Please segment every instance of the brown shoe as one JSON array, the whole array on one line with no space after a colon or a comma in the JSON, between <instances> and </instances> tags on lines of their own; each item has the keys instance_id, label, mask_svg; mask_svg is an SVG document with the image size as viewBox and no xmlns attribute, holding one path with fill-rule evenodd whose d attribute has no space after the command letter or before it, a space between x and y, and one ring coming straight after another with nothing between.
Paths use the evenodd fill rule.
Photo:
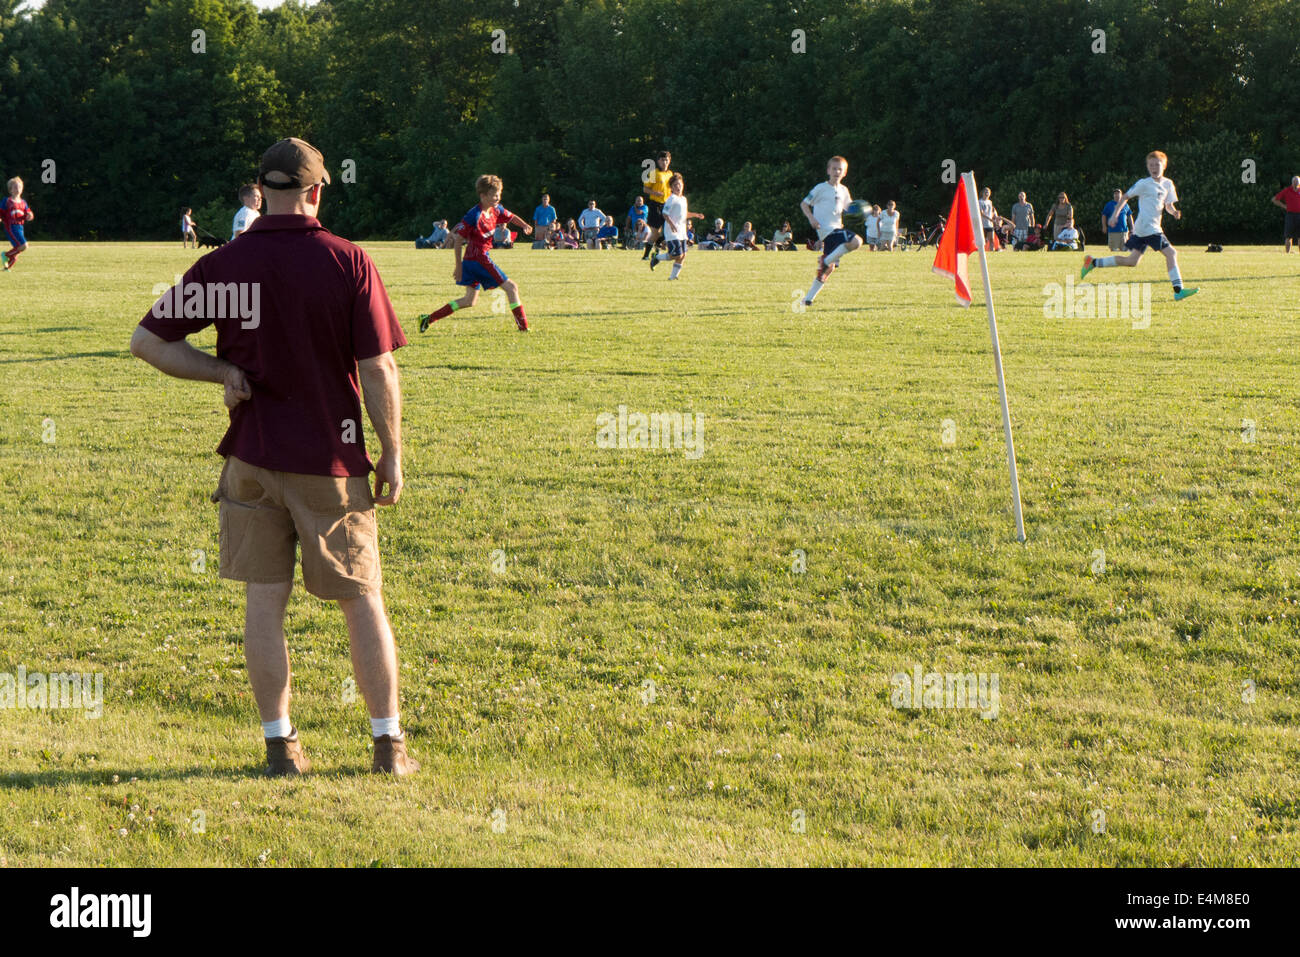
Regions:
<instances>
[{"instance_id":1,"label":"brown shoe","mask_svg":"<svg viewBox=\"0 0 1300 957\"><path fill-rule=\"evenodd\" d=\"M372 773L390 773L396 776L408 776L420 770L421 765L407 753L404 736L395 738L385 735L374 739L374 751Z\"/></svg>"},{"instance_id":2,"label":"brown shoe","mask_svg":"<svg viewBox=\"0 0 1300 957\"><path fill-rule=\"evenodd\" d=\"M268 777L289 776L297 776L310 770L311 764L304 752L298 737L297 729L293 729L288 737L266 739L267 765L265 773Z\"/></svg>"}]
</instances>

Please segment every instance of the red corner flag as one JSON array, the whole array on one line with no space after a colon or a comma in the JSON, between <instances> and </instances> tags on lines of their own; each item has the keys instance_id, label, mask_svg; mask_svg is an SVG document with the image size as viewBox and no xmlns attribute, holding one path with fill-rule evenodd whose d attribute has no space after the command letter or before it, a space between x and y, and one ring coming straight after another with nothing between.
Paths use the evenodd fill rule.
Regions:
<instances>
[{"instance_id":1,"label":"red corner flag","mask_svg":"<svg viewBox=\"0 0 1300 957\"><path fill-rule=\"evenodd\" d=\"M956 298L963 307L970 307L972 297L967 272L968 255L979 251L974 231L964 183L959 183L953 199L951 210L932 267L933 272L955 279Z\"/></svg>"}]
</instances>

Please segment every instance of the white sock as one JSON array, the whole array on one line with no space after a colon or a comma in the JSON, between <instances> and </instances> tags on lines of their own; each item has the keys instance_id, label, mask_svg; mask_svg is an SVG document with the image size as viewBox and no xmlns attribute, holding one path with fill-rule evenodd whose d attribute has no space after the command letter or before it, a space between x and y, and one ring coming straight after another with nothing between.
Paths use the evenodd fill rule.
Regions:
<instances>
[{"instance_id":1,"label":"white sock","mask_svg":"<svg viewBox=\"0 0 1300 957\"><path fill-rule=\"evenodd\" d=\"M401 737L401 734L398 715L390 718L371 718L370 721L372 729L372 737L378 738L387 735L395 739Z\"/></svg>"},{"instance_id":2,"label":"white sock","mask_svg":"<svg viewBox=\"0 0 1300 957\"><path fill-rule=\"evenodd\" d=\"M847 244L841 244L831 253L823 258L826 265L832 264L845 254L850 251Z\"/></svg>"},{"instance_id":3,"label":"white sock","mask_svg":"<svg viewBox=\"0 0 1300 957\"><path fill-rule=\"evenodd\" d=\"M1099 268L1111 267L1115 266L1115 257L1101 257L1103 258L1094 259L1093 266Z\"/></svg>"},{"instance_id":4,"label":"white sock","mask_svg":"<svg viewBox=\"0 0 1300 957\"><path fill-rule=\"evenodd\" d=\"M277 720L261 723L265 738L287 738L293 730L290 718L287 716Z\"/></svg>"},{"instance_id":5,"label":"white sock","mask_svg":"<svg viewBox=\"0 0 1300 957\"><path fill-rule=\"evenodd\" d=\"M1177 291L1182 288L1182 282L1179 270L1176 266L1168 270L1168 275L1173 285L1174 290Z\"/></svg>"},{"instance_id":6,"label":"white sock","mask_svg":"<svg viewBox=\"0 0 1300 957\"><path fill-rule=\"evenodd\" d=\"M682 263L674 263L670 274L670 278L677 278L679 275L682 268Z\"/></svg>"},{"instance_id":7,"label":"white sock","mask_svg":"<svg viewBox=\"0 0 1300 957\"><path fill-rule=\"evenodd\" d=\"M674 257L670 254L665 252L666 253L659 253L654 257L659 261L667 261L672 259Z\"/></svg>"},{"instance_id":8,"label":"white sock","mask_svg":"<svg viewBox=\"0 0 1300 957\"><path fill-rule=\"evenodd\" d=\"M810 287L805 299L806 302L812 302L825 284L819 280L814 280Z\"/></svg>"}]
</instances>

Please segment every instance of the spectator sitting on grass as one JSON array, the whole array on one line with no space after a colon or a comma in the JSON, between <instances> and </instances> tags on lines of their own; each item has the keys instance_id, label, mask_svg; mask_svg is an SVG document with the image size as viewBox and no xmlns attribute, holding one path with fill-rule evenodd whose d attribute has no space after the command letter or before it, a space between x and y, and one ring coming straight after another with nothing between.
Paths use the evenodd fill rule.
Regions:
<instances>
[{"instance_id":1,"label":"spectator sitting on grass","mask_svg":"<svg viewBox=\"0 0 1300 957\"><path fill-rule=\"evenodd\" d=\"M635 201L628 211L625 222L625 235L629 237L629 242L638 243L631 248L639 248L644 241L637 239L640 233L639 223L647 223L648 208L645 204L643 196L637 196Z\"/></svg>"},{"instance_id":2,"label":"spectator sitting on grass","mask_svg":"<svg viewBox=\"0 0 1300 957\"><path fill-rule=\"evenodd\" d=\"M639 249L643 247L645 243L649 241L652 235L652 230L644 217L635 221L632 230L629 248L635 249Z\"/></svg>"},{"instance_id":3,"label":"spectator sitting on grass","mask_svg":"<svg viewBox=\"0 0 1300 957\"><path fill-rule=\"evenodd\" d=\"M562 248L577 249L580 244L580 235L575 221L571 219L566 222L563 228L554 230L555 248Z\"/></svg>"},{"instance_id":4,"label":"spectator sitting on grass","mask_svg":"<svg viewBox=\"0 0 1300 957\"><path fill-rule=\"evenodd\" d=\"M612 247L617 244L619 236L619 230L611 217L605 217L604 222L597 233L597 239L599 247L604 249L606 244Z\"/></svg>"},{"instance_id":5,"label":"spectator sitting on grass","mask_svg":"<svg viewBox=\"0 0 1300 957\"><path fill-rule=\"evenodd\" d=\"M493 233L493 245L499 249L507 249L512 248L513 244L512 235L506 223L502 223L496 227Z\"/></svg>"},{"instance_id":6,"label":"spectator sitting on grass","mask_svg":"<svg viewBox=\"0 0 1300 957\"><path fill-rule=\"evenodd\" d=\"M793 239L791 227L789 221L783 221L781 227L774 232L771 241L765 245L768 250L793 250Z\"/></svg>"},{"instance_id":7,"label":"spectator sitting on grass","mask_svg":"<svg viewBox=\"0 0 1300 957\"><path fill-rule=\"evenodd\" d=\"M699 249L725 249L727 242L725 224L723 219L719 218L714 221L713 228L707 233L705 239L699 243Z\"/></svg>"},{"instance_id":8,"label":"spectator sitting on grass","mask_svg":"<svg viewBox=\"0 0 1300 957\"><path fill-rule=\"evenodd\" d=\"M743 223L741 231L737 235L735 240L727 247L731 249L750 250L758 250L760 248L756 241L757 237L752 227L752 223L747 221Z\"/></svg>"}]
</instances>

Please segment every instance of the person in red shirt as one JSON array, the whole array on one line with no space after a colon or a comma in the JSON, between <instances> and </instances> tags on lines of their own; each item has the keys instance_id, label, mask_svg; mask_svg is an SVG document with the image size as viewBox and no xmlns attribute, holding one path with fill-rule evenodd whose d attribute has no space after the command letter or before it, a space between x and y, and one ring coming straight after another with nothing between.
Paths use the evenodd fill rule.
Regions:
<instances>
[{"instance_id":1,"label":"person in red shirt","mask_svg":"<svg viewBox=\"0 0 1300 957\"><path fill-rule=\"evenodd\" d=\"M519 331L525 332L529 330L526 314L520 301L517 284L508 278L487 253L493 248L493 234L498 225L515 225L527 235L532 235L533 227L500 204L504 182L498 176L486 174L477 178L476 189L479 201L452 230L455 254L454 281L459 285L468 287L467 293L460 299L449 302L432 313L419 317L419 330L424 333L430 324L460 309L469 308L476 303L480 288L491 290L500 287L506 295Z\"/></svg>"},{"instance_id":2,"label":"person in red shirt","mask_svg":"<svg viewBox=\"0 0 1300 957\"><path fill-rule=\"evenodd\" d=\"M0 206L0 218L12 247L4 253L3 269L7 271L11 269L18 255L27 250L28 246L25 237L25 225L34 219L34 215L25 201L21 198L24 185L20 178L14 177L7 182L6 189L8 194Z\"/></svg>"},{"instance_id":3,"label":"person in red shirt","mask_svg":"<svg viewBox=\"0 0 1300 957\"><path fill-rule=\"evenodd\" d=\"M1284 253L1290 253L1293 239L1300 242L1300 176L1294 176L1291 180L1289 187L1283 189L1272 198L1272 203L1285 210L1284 219Z\"/></svg>"},{"instance_id":4,"label":"person in red shirt","mask_svg":"<svg viewBox=\"0 0 1300 957\"><path fill-rule=\"evenodd\" d=\"M170 376L223 384L230 425L217 450L226 460L213 501L219 502L221 577L246 582L245 657L263 728L269 775L299 775L311 767L289 718L290 670L283 621L294 578L296 548L300 548L304 588L319 598L337 601L346 618L356 679L368 707L374 744L372 771L404 775L420 767L407 753L398 717L397 655L383 600L374 505L395 505L402 490L401 395L393 351L407 343L376 267L364 250L326 231L316 217L324 186L331 182L320 153L304 141L290 137L263 153L259 176L268 209L237 240L199 259L175 286L162 295L135 329L130 352ZM367 456L361 416L363 399L381 450L376 464ZM216 356L191 347L185 338L215 324Z\"/></svg>"}]
</instances>

